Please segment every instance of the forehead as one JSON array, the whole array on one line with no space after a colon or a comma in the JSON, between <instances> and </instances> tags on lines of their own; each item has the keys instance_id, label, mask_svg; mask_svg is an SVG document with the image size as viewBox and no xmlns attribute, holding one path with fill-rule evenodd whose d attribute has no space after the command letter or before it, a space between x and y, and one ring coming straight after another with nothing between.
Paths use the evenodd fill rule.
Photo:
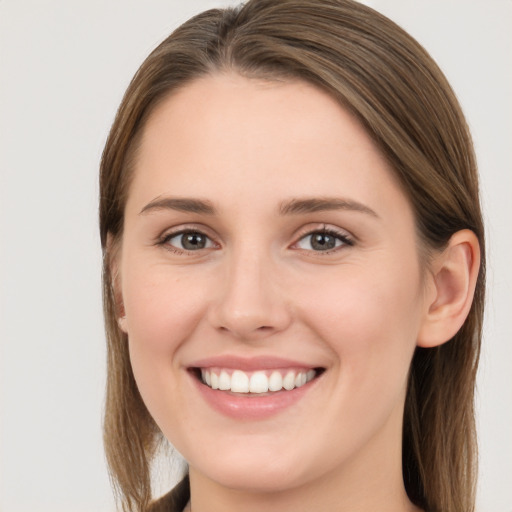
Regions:
<instances>
[{"instance_id":1,"label":"forehead","mask_svg":"<svg viewBox=\"0 0 512 512\"><path fill-rule=\"evenodd\" d=\"M379 190L390 185L398 192L393 173L384 157L358 120L327 93L307 83L299 81L271 81L245 78L235 74L218 74L201 78L168 96L155 110L149 118L143 132L135 164L135 175L128 201L140 205L164 194L222 198L223 192L243 202L258 196L260 202L282 201L283 196L330 195L337 193L361 201L378 200Z\"/></svg>"},{"instance_id":2,"label":"forehead","mask_svg":"<svg viewBox=\"0 0 512 512\"><path fill-rule=\"evenodd\" d=\"M349 144L353 143L351 150L377 150L373 142L357 119L345 109L328 93L304 81L267 80L243 77L234 73L224 74L220 73L199 78L174 92L164 99L151 115L143 130L141 154L143 158L163 149L159 144L165 137L168 143L172 143L171 136L179 137L181 143L191 143L196 149L201 143L201 148L211 150L231 144L230 157L234 157L237 150L253 150L258 143L270 150L284 141L289 143L288 148L295 142L295 151L305 142L304 152L314 144L319 148L334 141L346 151ZM279 134L278 138L267 136ZM183 150L190 149L186 145Z\"/></svg>"}]
</instances>

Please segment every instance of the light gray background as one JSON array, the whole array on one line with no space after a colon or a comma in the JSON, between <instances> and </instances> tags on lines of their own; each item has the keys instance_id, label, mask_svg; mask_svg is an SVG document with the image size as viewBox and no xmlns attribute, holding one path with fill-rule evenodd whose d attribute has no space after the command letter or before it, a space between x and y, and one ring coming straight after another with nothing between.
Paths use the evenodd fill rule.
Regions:
<instances>
[{"instance_id":1,"label":"light gray background","mask_svg":"<svg viewBox=\"0 0 512 512\"><path fill-rule=\"evenodd\" d=\"M147 53L175 27L193 14L207 8L235 2L198 0L90 0L83 2L64 0L0 0L0 475L0 511L5 512L72 512L114 510L101 445L101 414L105 373L100 287L100 251L96 220L98 160L113 116L129 80ZM512 512L512 339L510 326L512 283L512 157L512 81L510 60L512 51L512 2L508 0L445 0L441 1L367 0L369 4L401 24L426 47L443 68L461 100L474 136L480 167L489 246L489 296L478 400L481 458L479 512Z\"/></svg>"}]
</instances>

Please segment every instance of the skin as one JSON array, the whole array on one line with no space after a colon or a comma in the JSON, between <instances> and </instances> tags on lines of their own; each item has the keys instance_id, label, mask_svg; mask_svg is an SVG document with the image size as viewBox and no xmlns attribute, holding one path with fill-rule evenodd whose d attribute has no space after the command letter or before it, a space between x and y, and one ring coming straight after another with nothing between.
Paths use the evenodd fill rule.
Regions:
<instances>
[{"instance_id":1,"label":"skin","mask_svg":"<svg viewBox=\"0 0 512 512\"><path fill-rule=\"evenodd\" d=\"M150 117L144 131L125 212L125 228L115 263L123 311L120 326L128 335L131 361L141 396L164 434L189 463L193 512L244 510L295 511L417 511L406 496L401 475L401 429L407 377L412 355L432 311L435 282L420 262L413 211L387 163L358 121L325 93L305 83L252 80L232 74L221 74L199 79L167 98ZM326 370L297 403L264 420L232 419L212 409L201 397L187 367L198 359L221 355L248 357L263 355L290 358ZM279 207L290 200L329 197L359 204L372 212L352 208L282 214ZM187 212L169 208L143 208L165 197L192 198L210 201L217 213ZM203 233L211 240L203 250L179 251L180 236L161 244L164 235L186 228ZM326 227L351 240L326 253L313 249L308 233L321 231Z\"/></svg>"}]
</instances>

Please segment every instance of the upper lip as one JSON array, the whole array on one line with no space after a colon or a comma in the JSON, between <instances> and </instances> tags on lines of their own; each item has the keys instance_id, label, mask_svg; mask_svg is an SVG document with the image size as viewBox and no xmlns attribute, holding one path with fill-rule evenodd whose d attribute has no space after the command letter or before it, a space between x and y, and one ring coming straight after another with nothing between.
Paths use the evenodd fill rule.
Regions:
<instances>
[{"instance_id":1,"label":"upper lip","mask_svg":"<svg viewBox=\"0 0 512 512\"><path fill-rule=\"evenodd\" d=\"M190 368L200 368L204 369L214 367L232 369L238 369L244 371L253 371L267 369L275 369L298 368L311 369L320 367L320 365L311 364L285 358L270 356L244 357L229 355L223 355L221 356L216 356L195 361L187 366Z\"/></svg>"}]
</instances>

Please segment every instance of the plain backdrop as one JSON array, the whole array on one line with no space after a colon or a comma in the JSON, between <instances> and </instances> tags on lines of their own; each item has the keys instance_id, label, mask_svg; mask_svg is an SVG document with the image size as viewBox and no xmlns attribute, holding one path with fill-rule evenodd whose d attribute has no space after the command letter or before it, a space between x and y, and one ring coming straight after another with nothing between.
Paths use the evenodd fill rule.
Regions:
<instances>
[{"instance_id":1,"label":"plain backdrop","mask_svg":"<svg viewBox=\"0 0 512 512\"><path fill-rule=\"evenodd\" d=\"M99 512L115 510L101 446L101 424L105 371L105 355L100 292L100 247L97 226L97 168L102 148L116 109L128 82L142 60L172 29L200 10L236 2L197 0L0 0L0 479L0 512ZM481 460L478 506L480 512L512 512L512 337L511 333L512 257L512 75L512 2L508 0L445 0L441 1L369 0L365 2L395 20L423 44L444 70L461 100L473 133L480 167L488 240L489 274L487 315L478 393L478 415Z\"/></svg>"}]
</instances>

